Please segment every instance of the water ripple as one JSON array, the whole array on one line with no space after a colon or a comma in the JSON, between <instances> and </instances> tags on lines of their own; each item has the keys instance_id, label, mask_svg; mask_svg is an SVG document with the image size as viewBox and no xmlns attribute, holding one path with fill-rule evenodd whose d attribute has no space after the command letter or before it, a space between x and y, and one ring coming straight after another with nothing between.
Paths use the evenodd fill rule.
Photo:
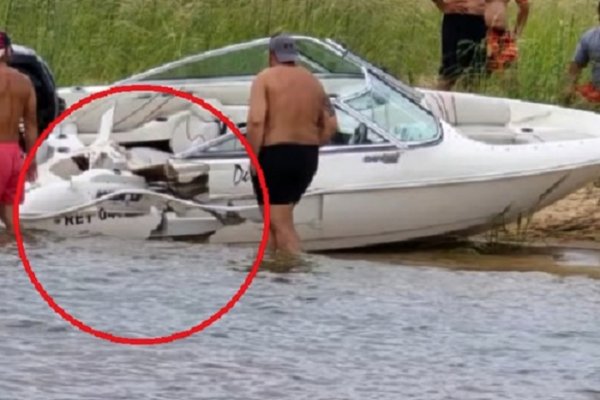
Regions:
<instances>
[{"instance_id":1,"label":"water ripple","mask_svg":"<svg viewBox=\"0 0 600 400\"><path fill-rule=\"evenodd\" d=\"M87 335L57 316L35 291L20 264L14 244L0 248L0 399L162 399L185 398L239 399L539 399L600 399L600 321L598 314L600 291L598 281L582 277L558 277L543 273L444 270L430 267L405 267L392 263L311 256L309 265L287 274L262 268L248 292L230 312L205 331L186 340L159 347L131 347L108 343ZM255 258L253 249L201 245L177 242L128 242L104 239L58 240L49 236L27 244L28 257L43 287L70 313L93 327L126 336L161 336L196 325L225 305L239 288Z\"/></svg>"}]
</instances>

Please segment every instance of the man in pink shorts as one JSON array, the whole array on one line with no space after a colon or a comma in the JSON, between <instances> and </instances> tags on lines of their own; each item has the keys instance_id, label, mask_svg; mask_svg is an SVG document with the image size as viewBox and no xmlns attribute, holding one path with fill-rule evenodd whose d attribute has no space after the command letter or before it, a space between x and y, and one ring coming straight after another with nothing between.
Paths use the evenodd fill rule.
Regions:
<instances>
[{"instance_id":1,"label":"man in pink shorts","mask_svg":"<svg viewBox=\"0 0 600 400\"><path fill-rule=\"evenodd\" d=\"M35 89L27 76L8 66L8 62L12 52L10 37L4 32L0 31L0 218L9 231L13 232L12 216L14 203L18 184L18 177L23 164L23 157L19 141L20 135L19 126L22 121L25 129L24 135L26 151L30 151L33 147L37 138L37 110ZM36 179L37 167L33 162L27 173L27 178L30 182Z\"/></svg>"}]
</instances>

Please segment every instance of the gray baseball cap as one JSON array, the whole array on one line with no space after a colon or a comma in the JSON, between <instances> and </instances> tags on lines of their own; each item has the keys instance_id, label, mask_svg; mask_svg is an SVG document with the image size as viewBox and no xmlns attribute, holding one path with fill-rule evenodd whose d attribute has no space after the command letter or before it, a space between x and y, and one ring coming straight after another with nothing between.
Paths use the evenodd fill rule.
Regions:
<instances>
[{"instance_id":1,"label":"gray baseball cap","mask_svg":"<svg viewBox=\"0 0 600 400\"><path fill-rule=\"evenodd\" d=\"M269 46L270 51L274 54L277 60L282 63L296 62L298 57L298 52L296 44L294 39L289 36L284 34L280 34L271 38Z\"/></svg>"}]
</instances>

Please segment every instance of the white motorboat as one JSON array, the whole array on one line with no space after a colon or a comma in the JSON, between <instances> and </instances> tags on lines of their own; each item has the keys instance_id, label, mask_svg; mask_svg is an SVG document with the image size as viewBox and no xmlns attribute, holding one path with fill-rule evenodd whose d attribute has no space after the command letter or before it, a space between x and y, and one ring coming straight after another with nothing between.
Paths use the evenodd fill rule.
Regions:
<instances>
[{"instance_id":1,"label":"white motorboat","mask_svg":"<svg viewBox=\"0 0 600 400\"><path fill-rule=\"evenodd\" d=\"M528 216L562 198L600 176L600 115L589 112L465 93L447 93L409 87L332 40L296 36L303 64L317 75L334 101L340 127L334 141L321 149L319 172L294 214L305 248L310 251L345 249L449 235L465 235L478 232ZM177 97L138 92L105 97L77 111L54 131L37 156L41 163L39 182L27 188L26 199L21 209L21 226L70 235L98 234L142 238L198 237L211 243L252 244L261 240L263 224L249 178L249 160L239 139L210 113ZM136 75L114 84L150 83L170 86L191 93L211 103L243 130L246 117L250 87L253 77L266 65L269 37L195 55ZM81 98L108 87L62 88L59 93L69 106Z\"/></svg>"}]
</instances>

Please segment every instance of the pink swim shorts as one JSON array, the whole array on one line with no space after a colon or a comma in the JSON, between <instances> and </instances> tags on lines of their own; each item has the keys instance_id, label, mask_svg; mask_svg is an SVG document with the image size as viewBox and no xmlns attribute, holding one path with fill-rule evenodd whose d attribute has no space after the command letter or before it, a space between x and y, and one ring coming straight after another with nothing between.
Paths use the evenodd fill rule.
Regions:
<instances>
[{"instance_id":1,"label":"pink swim shorts","mask_svg":"<svg viewBox=\"0 0 600 400\"><path fill-rule=\"evenodd\" d=\"M23 163L23 156L19 144L11 142L7 143L0 142L0 205L12 205L14 202L18 185L18 179Z\"/></svg>"}]
</instances>

